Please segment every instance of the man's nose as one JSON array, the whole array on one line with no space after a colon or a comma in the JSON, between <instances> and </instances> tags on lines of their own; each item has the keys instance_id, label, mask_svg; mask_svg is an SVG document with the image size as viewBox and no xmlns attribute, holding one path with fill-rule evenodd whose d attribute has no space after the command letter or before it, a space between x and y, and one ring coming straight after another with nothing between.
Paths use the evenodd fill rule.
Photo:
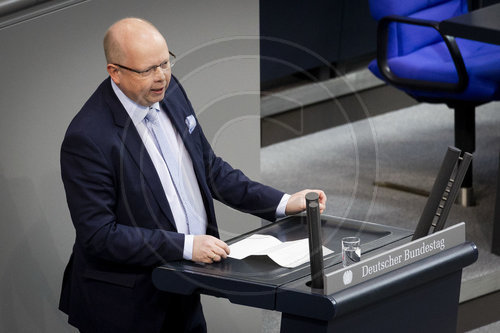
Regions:
<instances>
[{"instance_id":1,"label":"man's nose","mask_svg":"<svg viewBox=\"0 0 500 333\"><path fill-rule=\"evenodd\" d=\"M153 76L155 81L161 81L165 80L166 76L166 72L162 69L158 66L154 69L153 74Z\"/></svg>"}]
</instances>

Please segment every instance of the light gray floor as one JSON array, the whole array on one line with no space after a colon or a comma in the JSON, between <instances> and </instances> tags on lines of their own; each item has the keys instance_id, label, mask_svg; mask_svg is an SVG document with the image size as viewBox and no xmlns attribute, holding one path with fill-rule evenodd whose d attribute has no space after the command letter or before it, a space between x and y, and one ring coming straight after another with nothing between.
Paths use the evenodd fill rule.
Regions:
<instances>
[{"instance_id":1,"label":"light gray floor","mask_svg":"<svg viewBox=\"0 0 500 333\"><path fill-rule=\"evenodd\" d=\"M321 188L326 192L328 199L326 214L346 217L414 229L427 199L421 196L373 186L374 181L389 181L430 190L448 146L454 144L453 111L442 105L420 104L415 106L362 120L269 146L261 150L262 182L291 193L304 188ZM477 201L477 206L466 208L456 205L451 210L447 224L451 225L462 221L466 222L467 238L478 246L479 258L476 263L464 269L463 281L486 281L485 277L494 276L493 281L489 281L488 293L500 285L496 276L500 271L500 257L490 253L496 184L500 146L500 103L490 103L478 108L476 112L476 151L473 158L474 168L474 189ZM477 287L468 298L480 295L483 289ZM348 109L342 115L348 118ZM368 117L370 110L365 110Z\"/></svg>"},{"instance_id":2,"label":"light gray floor","mask_svg":"<svg viewBox=\"0 0 500 333\"><path fill-rule=\"evenodd\" d=\"M500 322L496 322L491 324L469 331L469 333L496 333L500 332Z\"/></svg>"}]
</instances>

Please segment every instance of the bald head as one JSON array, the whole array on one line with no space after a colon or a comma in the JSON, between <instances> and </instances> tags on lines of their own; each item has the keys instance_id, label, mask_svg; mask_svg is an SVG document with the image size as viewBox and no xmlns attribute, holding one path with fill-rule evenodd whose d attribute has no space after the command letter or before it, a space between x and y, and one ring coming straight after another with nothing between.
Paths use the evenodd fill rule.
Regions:
<instances>
[{"instance_id":1,"label":"bald head","mask_svg":"<svg viewBox=\"0 0 500 333\"><path fill-rule=\"evenodd\" d=\"M165 39L157 29L150 23L144 20L136 18L126 18L117 22L110 27L106 33L103 44L107 61L107 71L113 81L124 94L134 102L144 106L149 106L163 99L171 78L170 55Z\"/></svg>"},{"instance_id":2,"label":"bald head","mask_svg":"<svg viewBox=\"0 0 500 333\"><path fill-rule=\"evenodd\" d=\"M103 42L104 50L107 63L118 63L125 62L127 58L131 56L134 50L143 45L154 41L158 43L166 43L164 38L158 30L149 22L145 20L137 18L125 18L114 23L106 32Z\"/></svg>"}]
</instances>

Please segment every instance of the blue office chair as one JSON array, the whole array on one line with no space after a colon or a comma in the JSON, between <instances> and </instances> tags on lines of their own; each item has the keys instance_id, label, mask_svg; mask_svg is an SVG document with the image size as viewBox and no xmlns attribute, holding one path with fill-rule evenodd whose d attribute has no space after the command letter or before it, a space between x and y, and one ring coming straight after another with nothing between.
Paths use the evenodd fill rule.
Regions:
<instances>
[{"instance_id":1,"label":"blue office chair","mask_svg":"<svg viewBox=\"0 0 500 333\"><path fill-rule=\"evenodd\" d=\"M455 146L465 152L473 153L475 149L475 107L481 104L500 99L500 46L457 38L441 34L438 22L468 12L468 4L466 0L370 0L371 15L378 21L377 40L377 59L370 63L369 68L376 76L402 90L418 101L434 103L445 103L455 111ZM461 204L472 205L472 164L461 188Z\"/></svg>"}]
</instances>

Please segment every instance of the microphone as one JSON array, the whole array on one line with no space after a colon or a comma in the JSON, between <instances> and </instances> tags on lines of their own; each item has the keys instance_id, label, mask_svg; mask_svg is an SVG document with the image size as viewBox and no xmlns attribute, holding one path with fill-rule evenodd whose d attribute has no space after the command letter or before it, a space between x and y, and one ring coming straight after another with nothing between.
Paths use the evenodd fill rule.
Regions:
<instances>
[{"instance_id":1,"label":"microphone","mask_svg":"<svg viewBox=\"0 0 500 333\"><path fill-rule=\"evenodd\" d=\"M311 269L311 288L324 289L324 268L323 259L322 236L319 202L319 195L314 192L310 192L305 195L306 203L306 207L307 221L309 233L310 271Z\"/></svg>"}]
</instances>

